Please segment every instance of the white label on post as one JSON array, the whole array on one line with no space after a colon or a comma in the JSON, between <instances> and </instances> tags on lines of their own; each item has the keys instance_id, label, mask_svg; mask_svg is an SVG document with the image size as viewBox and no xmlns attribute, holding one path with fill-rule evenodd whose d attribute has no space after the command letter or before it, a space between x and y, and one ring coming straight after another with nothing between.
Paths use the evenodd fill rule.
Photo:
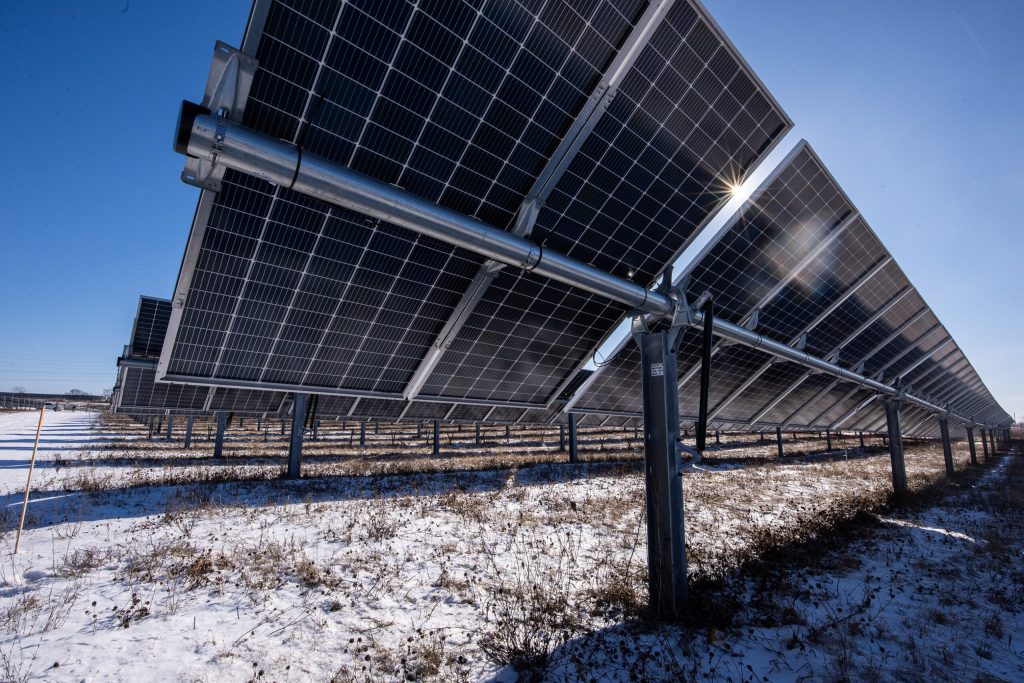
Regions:
<instances>
[{"instance_id":1,"label":"white label on post","mask_svg":"<svg viewBox=\"0 0 1024 683\"><path fill-rule=\"evenodd\" d=\"M663 363L652 363L650 366L650 376L655 377L660 377L664 375L664 367Z\"/></svg>"}]
</instances>

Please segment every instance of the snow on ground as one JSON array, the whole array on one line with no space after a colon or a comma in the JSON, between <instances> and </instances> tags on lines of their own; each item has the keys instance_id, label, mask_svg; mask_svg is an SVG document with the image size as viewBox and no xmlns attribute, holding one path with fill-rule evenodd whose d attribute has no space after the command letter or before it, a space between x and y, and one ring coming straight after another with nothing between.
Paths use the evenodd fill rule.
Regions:
<instances>
[{"instance_id":1,"label":"snow on ground","mask_svg":"<svg viewBox=\"0 0 1024 683\"><path fill-rule=\"evenodd\" d=\"M269 456L264 435L236 436L228 466L212 462L205 441L190 451L146 439L144 429L89 413L48 413L22 553L10 555L37 414L0 414L0 679L104 680L515 680L513 664L539 666L550 649L549 678L574 678L578 672L630 680L645 669L652 680L684 673L711 678L816 679L835 664L831 610L861 608L860 590L887 592L876 601L906 620L934 606L912 601L908 581L930 552L929 566L959 566L957 552L980 552L962 537L982 538L992 515L965 509L954 519L888 513L875 541L863 541L841 580L829 573L792 579L807 595L785 596L793 623L705 632L642 628L633 618L644 598L646 550L642 516L643 484L638 463L545 464L488 470L385 474L388 452L377 453L373 468L350 466L360 455L339 435L324 439L320 472L348 474L295 482L271 481L280 468L279 449ZM863 508L882 509L890 486L887 455L843 451L833 458L712 463L684 478L691 575L709 582L769 549L806 539ZM908 452L908 474L917 488L942 476L941 454L930 447ZM971 664L994 676L1014 678L1007 648ZM1019 630L1019 596L1011 591L1005 602L1018 610L998 614L1006 634ZM949 608L952 623L963 624L962 642L975 644L981 626ZM921 552L890 560L907 542L900 534L922 539ZM891 648L899 625L873 638ZM876 608L869 606L843 624L861 623ZM209 481L211 469L240 481ZM997 471L984 484L996 488L1005 479ZM871 626L892 621L887 611L872 618ZM946 556L926 543L943 538ZM957 465L966 466L966 453L958 449ZM498 459L518 464L515 451ZM849 647L868 647L857 635ZM824 597L834 581L836 599ZM616 659L623 647L634 654Z\"/></svg>"}]
</instances>

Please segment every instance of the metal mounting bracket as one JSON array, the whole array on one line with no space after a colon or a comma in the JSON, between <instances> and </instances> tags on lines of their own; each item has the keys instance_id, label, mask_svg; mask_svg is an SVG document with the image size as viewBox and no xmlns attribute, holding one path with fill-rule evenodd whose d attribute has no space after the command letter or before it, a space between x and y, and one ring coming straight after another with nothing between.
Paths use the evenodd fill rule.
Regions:
<instances>
[{"instance_id":1,"label":"metal mounting bracket","mask_svg":"<svg viewBox=\"0 0 1024 683\"><path fill-rule=\"evenodd\" d=\"M218 40L214 50L209 76L201 106L221 118L241 122L249 92L258 64L255 58ZM181 178L185 183L215 192L220 190L225 167L216 164L216 159L211 160L188 157Z\"/></svg>"},{"instance_id":2,"label":"metal mounting bracket","mask_svg":"<svg viewBox=\"0 0 1024 683\"><path fill-rule=\"evenodd\" d=\"M675 303L670 328L669 347L673 353L677 352L682 330L692 325L693 319L692 310L687 300L684 286L680 286L673 289L671 295Z\"/></svg>"},{"instance_id":3,"label":"metal mounting bracket","mask_svg":"<svg viewBox=\"0 0 1024 683\"><path fill-rule=\"evenodd\" d=\"M677 474L682 477L685 470L692 469L694 465L700 464L703 460L702 454L694 448L684 443L680 440L676 440L676 452L679 459L685 461Z\"/></svg>"},{"instance_id":4,"label":"metal mounting bracket","mask_svg":"<svg viewBox=\"0 0 1024 683\"><path fill-rule=\"evenodd\" d=\"M745 324L743 324L743 327L751 331L756 331L759 325L759 319L761 312L761 308L755 308L751 313L749 318Z\"/></svg>"},{"instance_id":5,"label":"metal mounting bracket","mask_svg":"<svg viewBox=\"0 0 1024 683\"><path fill-rule=\"evenodd\" d=\"M537 197L527 197L521 208L512 231L514 235L525 238L530 237L537 219L539 212L543 205L543 201Z\"/></svg>"}]
</instances>

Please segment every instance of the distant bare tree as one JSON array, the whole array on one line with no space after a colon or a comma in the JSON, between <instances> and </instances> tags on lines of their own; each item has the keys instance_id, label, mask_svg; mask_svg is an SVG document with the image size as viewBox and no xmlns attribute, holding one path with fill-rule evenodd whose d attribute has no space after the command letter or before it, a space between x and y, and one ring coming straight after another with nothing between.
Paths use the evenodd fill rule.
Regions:
<instances>
[{"instance_id":1,"label":"distant bare tree","mask_svg":"<svg viewBox=\"0 0 1024 683\"><path fill-rule=\"evenodd\" d=\"M14 393L26 393L26 389L24 387L20 386L15 386L11 387L11 392Z\"/></svg>"},{"instance_id":2,"label":"distant bare tree","mask_svg":"<svg viewBox=\"0 0 1024 683\"><path fill-rule=\"evenodd\" d=\"M76 388L77 389L72 389L68 391L68 395L86 395L87 392L84 391Z\"/></svg>"}]
</instances>

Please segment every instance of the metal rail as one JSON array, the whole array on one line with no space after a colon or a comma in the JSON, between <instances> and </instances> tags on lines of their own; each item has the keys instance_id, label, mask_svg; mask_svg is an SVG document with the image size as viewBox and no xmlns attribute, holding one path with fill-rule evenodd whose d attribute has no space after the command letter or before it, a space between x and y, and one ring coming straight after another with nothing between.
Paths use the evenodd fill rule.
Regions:
<instances>
[{"instance_id":1,"label":"metal rail","mask_svg":"<svg viewBox=\"0 0 1024 683\"><path fill-rule=\"evenodd\" d=\"M675 303L666 294L646 288L554 251L544 250L541 245L432 203L395 186L385 184L345 167L302 152L297 146L260 134L225 118L196 112L196 106L185 106L179 125L188 128L187 154L270 182L411 230L511 266L521 268L616 301L645 313L671 315Z\"/></svg>"}]
</instances>

